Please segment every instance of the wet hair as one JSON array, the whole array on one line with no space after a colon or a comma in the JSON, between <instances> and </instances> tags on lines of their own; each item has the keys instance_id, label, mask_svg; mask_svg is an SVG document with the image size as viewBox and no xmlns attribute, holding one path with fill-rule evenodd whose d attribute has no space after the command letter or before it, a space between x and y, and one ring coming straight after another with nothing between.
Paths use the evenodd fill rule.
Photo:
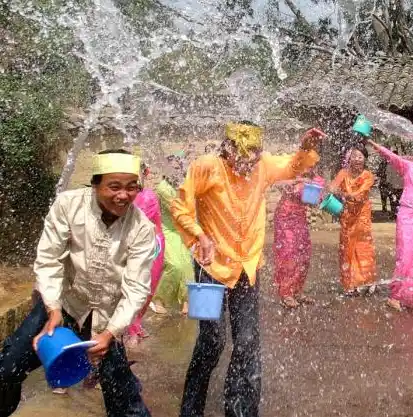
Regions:
<instances>
[{"instance_id":1,"label":"wet hair","mask_svg":"<svg viewBox=\"0 0 413 417\"><path fill-rule=\"evenodd\" d=\"M130 152L123 149L106 149L108 150L104 150L98 153L98 155L111 154L126 154L131 155L131 153ZM94 185L98 185L101 183L103 174L96 174L98 175L93 175L91 179L91 184Z\"/></svg>"},{"instance_id":2,"label":"wet hair","mask_svg":"<svg viewBox=\"0 0 413 417\"><path fill-rule=\"evenodd\" d=\"M216 144L214 143L208 143L205 147L204 152L207 153L211 152L217 148Z\"/></svg>"},{"instance_id":3,"label":"wet hair","mask_svg":"<svg viewBox=\"0 0 413 417\"><path fill-rule=\"evenodd\" d=\"M353 145L348 149L351 150L357 150L362 153L365 159L367 160L369 155L365 145L362 143L357 143Z\"/></svg>"},{"instance_id":4,"label":"wet hair","mask_svg":"<svg viewBox=\"0 0 413 417\"><path fill-rule=\"evenodd\" d=\"M260 127L259 125L251 121L247 120L243 120L236 122L239 124L247 125L249 126Z\"/></svg>"},{"instance_id":5,"label":"wet hair","mask_svg":"<svg viewBox=\"0 0 413 417\"><path fill-rule=\"evenodd\" d=\"M230 155L227 149L227 146L234 146L234 142L227 138L225 138L221 143L219 147L219 157L220 157L225 160L227 160L228 159Z\"/></svg>"},{"instance_id":6,"label":"wet hair","mask_svg":"<svg viewBox=\"0 0 413 417\"><path fill-rule=\"evenodd\" d=\"M234 145L233 141L226 137L221 143L219 147L219 156L224 159L228 159L229 155L228 151L226 150L226 146L229 144ZM259 125L251 121L247 120L242 120L235 122L238 124L248 125L249 126L260 127Z\"/></svg>"}]
</instances>

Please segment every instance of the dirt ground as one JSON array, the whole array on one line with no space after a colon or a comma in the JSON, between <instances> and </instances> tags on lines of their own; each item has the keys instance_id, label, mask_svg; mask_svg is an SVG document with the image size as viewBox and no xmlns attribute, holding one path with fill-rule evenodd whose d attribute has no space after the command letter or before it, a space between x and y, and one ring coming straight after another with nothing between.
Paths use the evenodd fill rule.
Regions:
<instances>
[{"instance_id":1,"label":"dirt ground","mask_svg":"<svg viewBox=\"0 0 413 417\"><path fill-rule=\"evenodd\" d=\"M0 265L0 315L4 311L17 304L29 296L32 291L34 280L34 275L30 267L11 267L4 265Z\"/></svg>"},{"instance_id":2,"label":"dirt ground","mask_svg":"<svg viewBox=\"0 0 413 417\"><path fill-rule=\"evenodd\" d=\"M338 281L337 242L338 238L337 227L313 233L313 254L311 271L306 291L317 299L317 305L304 307L292 312L283 310L271 291L272 269L270 256L262 275L261 298L261 321L263 368L263 383L261 417L299 417L303 416L326 417L336 416L351 417L407 417L413 415L413 378L410 373L413 362L413 317L410 312L394 313L385 306L386 291L384 286L374 297L347 299L341 297ZM186 372L197 331L197 323L177 316L162 318L149 314L144 324L151 334L135 351L130 352L130 358L138 361L133 367L143 382L145 399L155 417L177 417ZM25 399L15 417L46 417L105 416L100 391L71 388L67 397L50 394L40 370L30 375L25 386ZM383 223L374 225L379 278L388 279L394 266L394 224ZM205 417L223 417L223 385L231 347L229 343L212 378ZM271 256L271 236L268 237L267 255Z\"/></svg>"}]
</instances>

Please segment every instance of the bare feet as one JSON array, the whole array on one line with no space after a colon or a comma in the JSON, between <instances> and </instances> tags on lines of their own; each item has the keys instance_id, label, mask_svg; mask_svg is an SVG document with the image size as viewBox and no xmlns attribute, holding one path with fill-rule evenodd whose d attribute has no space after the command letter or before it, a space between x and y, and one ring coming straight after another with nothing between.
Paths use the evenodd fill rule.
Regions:
<instances>
[{"instance_id":1,"label":"bare feet","mask_svg":"<svg viewBox=\"0 0 413 417\"><path fill-rule=\"evenodd\" d=\"M54 388L52 392L55 394L62 395L63 395L67 394L68 390L65 388Z\"/></svg>"},{"instance_id":2,"label":"bare feet","mask_svg":"<svg viewBox=\"0 0 413 417\"><path fill-rule=\"evenodd\" d=\"M155 310L156 314L159 314L164 315L168 314L168 312L166 308L161 304L163 303L158 302L154 302Z\"/></svg>"},{"instance_id":3,"label":"bare feet","mask_svg":"<svg viewBox=\"0 0 413 417\"><path fill-rule=\"evenodd\" d=\"M138 334L130 335L124 337L124 344L127 349L133 349L137 347L142 340L149 337L149 333L143 328L141 328Z\"/></svg>"},{"instance_id":4,"label":"bare feet","mask_svg":"<svg viewBox=\"0 0 413 417\"><path fill-rule=\"evenodd\" d=\"M84 379L83 384L83 388L86 389L94 389L99 383L99 377L97 373L96 372L92 372Z\"/></svg>"},{"instance_id":5,"label":"bare feet","mask_svg":"<svg viewBox=\"0 0 413 417\"><path fill-rule=\"evenodd\" d=\"M184 302L182 307L181 314L185 316L188 314L188 302Z\"/></svg>"},{"instance_id":6,"label":"bare feet","mask_svg":"<svg viewBox=\"0 0 413 417\"><path fill-rule=\"evenodd\" d=\"M139 343L139 337L138 335L134 335L132 336L128 336L125 341L124 344L127 349L134 349Z\"/></svg>"},{"instance_id":7,"label":"bare feet","mask_svg":"<svg viewBox=\"0 0 413 417\"><path fill-rule=\"evenodd\" d=\"M402 312L402 307L399 300L394 300L396 299L389 298L387 301L387 305L392 308L400 312L401 310Z\"/></svg>"},{"instance_id":8,"label":"bare feet","mask_svg":"<svg viewBox=\"0 0 413 417\"><path fill-rule=\"evenodd\" d=\"M295 298L291 297L283 297L281 300L281 305L286 308L290 309L294 309L299 307L299 303Z\"/></svg>"},{"instance_id":9,"label":"bare feet","mask_svg":"<svg viewBox=\"0 0 413 417\"><path fill-rule=\"evenodd\" d=\"M374 284L372 285L370 285L368 289L368 294L371 295L375 293L377 288L378 287Z\"/></svg>"},{"instance_id":10,"label":"bare feet","mask_svg":"<svg viewBox=\"0 0 413 417\"><path fill-rule=\"evenodd\" d=\"M306 304L310 305L315 304L316 300L308 296L304 295L300 295L296 297L296 299L299 303Z\"/></svg>"},{"instance_id":11,"label":"bare feet","mask_svg":"<svg viewBox=\"0 0 413 417\"><path fill-rule=\"evenodd\" d=\"M370 284L366 285L363 285L356 288L357 293L363 296L368 296L373 295L376 290L376 285L374 284Z\"/></svg>"},{"instance_id":12,"label":"bare feet","mask_svg":"<svg viewBox=\"0 0 413 417\"><path fill-rule=\"evenodd\" d=\"M344 291L344 294L342 294L346 297L354 297L359 295L359 292L355 289L351 289L353 290L348 290Z\"/></svg>"}]
</instances>

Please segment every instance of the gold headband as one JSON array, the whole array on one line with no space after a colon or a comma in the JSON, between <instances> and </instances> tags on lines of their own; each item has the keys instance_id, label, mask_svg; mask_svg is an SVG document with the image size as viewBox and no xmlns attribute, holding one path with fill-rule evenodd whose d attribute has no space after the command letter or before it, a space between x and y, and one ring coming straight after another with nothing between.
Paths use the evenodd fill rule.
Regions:
<instances>
[{"instance_id":1,"label":"gold headband","mask_svg":"<svg viewBox=\"0 0 413 417\"><path fill-rule=\"evenodd\" d=\"M110 153L106 154L101 154L93 156L92 165L92 175L99 175L113 173L125 173L137 175L139 176L140 172L140 158L134 155L117 153Z\"/></svg>"},{"instance_id":2,"label":"gold headband","mask_svg":"<svg viewBox=\"0 0 413 417\"><path fill-rule=\"evenodd\" d=\"M226 134L228 138L234 142L241 154L245 156L249 156L249 151L253 148L262 148L262 128L256 126L252 126L244 124L238 124L230 122L226 127Z\"/></svg>"}]
</instances>

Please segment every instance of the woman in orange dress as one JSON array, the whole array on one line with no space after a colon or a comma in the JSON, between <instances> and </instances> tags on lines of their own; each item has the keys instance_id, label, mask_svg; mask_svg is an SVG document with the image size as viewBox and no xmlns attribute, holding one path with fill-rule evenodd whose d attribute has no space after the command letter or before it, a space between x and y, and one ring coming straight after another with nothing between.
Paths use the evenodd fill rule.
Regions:
<instances>
[{"instance_id":1,"label":"woman in orange dress","mask_svg":"<svg viewBox=\"0 0 413 417\"><path fill-rule=\"evenodd\" d=\"M340 219L341 228L340 237L340 247L339 251L340 261L341 283L347 295L355 295L367 289L370 293L374 291L374 284L376 277L375 253L372 235L372 205L369 199L369 193L374 183L374 175L365 168L368 153L364 145L360 144L351 148L348 154L347 167L340 171L330 186L331 192L344 201L344 210Z\"/></svg>"}]
</instances>

